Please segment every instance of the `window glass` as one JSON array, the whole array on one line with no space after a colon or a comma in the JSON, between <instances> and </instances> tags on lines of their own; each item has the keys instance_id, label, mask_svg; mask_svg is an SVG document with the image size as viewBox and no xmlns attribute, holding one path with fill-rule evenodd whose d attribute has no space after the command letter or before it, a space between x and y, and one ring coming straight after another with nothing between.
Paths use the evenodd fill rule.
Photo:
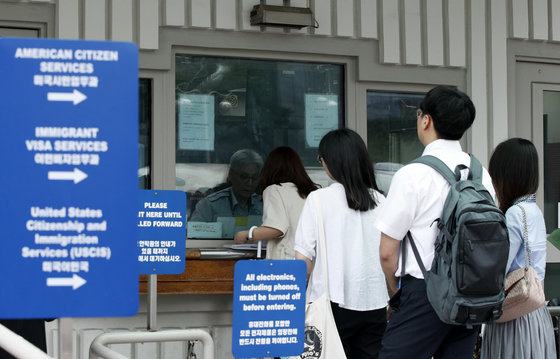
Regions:
<instances>
[{"instance_id":1,"label":"window glass","mask_svg":"<svg viewBox=\"0 0 560 359\"><path fill-rule=\"evenodd\" d=\"M417 119L416 112L425 94L400 93L369 91L367 95L367 115L368 151L374 163L377 183L381 190L387 193L393 174L405 164L421 155L423 147L417 137Z\"/></svg>"},{"instance_id":2,"label":"window glass","mask_svg":"<svg viewBox=\"0 0 560 359\"><path fill-rule=\"evenodd\" d=\"M261 223L262 201L256 190L263 161L271 150L279 146L290 146L298 152L305 166L318 167L316 160L318 144L323 135L330 130L342 127L344 122L344 92L343 65L198 56L176 55L176 188L187 192L188 234L190 238L231 238L237 230Z\"/></svg>"},{"instance_id":3,"label":"window glass","mask_svg":"<svg viewBox=\"0 0 560 359\"><path fill-rule=\"evenodd\" d=\"M151 155L151 135L152 101L152 83L150 79L140 79L139 84L139 165L138 175L139 179L139 189L150 189L151 185L150 175Z\"/></svg>"}]
</instances>

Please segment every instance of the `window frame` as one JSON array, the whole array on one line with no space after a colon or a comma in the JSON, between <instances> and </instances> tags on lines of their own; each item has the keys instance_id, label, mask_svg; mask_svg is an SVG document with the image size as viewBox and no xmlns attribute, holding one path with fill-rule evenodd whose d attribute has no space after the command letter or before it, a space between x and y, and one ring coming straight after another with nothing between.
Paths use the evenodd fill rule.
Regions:
<instances>
[{"instance_id":1,"label":"window frame","mask_svg":"<svg viewBox=\"0 0 560 359\"><path fill-rule=\"evenodd\" d=\"M26 31L35 31L37 34L37 38L50 38L55 37L55 23L56 13L55 4L43 4L0 2L0 14L2 14L0 21L0 27L3 27L14 30L20 29Z\"/></svg>"},{"instance_id":2,"label":"window frame","mask_svg":"<svg viewBox=\"0 0 560 359\"><path fill-rule=\"evenodd\" d=\"M357 116L365 120L358 124L360 130L359 132L362 136L367 145L367 96L368 92L382 92L408 94L426 94L429 90L438 85L439 84L417 84L400 82L400 83L387 84L365 83L360 84L358 88L359 96L357 97L356 106L358 110ZM461 139L460 141L463 151L470 151L470 140L472 128L471 127ZM451 84L448 86L455 86L460 90L466 93L466 89L461 88L460 84Z\"/></svg>"}]
</instances>

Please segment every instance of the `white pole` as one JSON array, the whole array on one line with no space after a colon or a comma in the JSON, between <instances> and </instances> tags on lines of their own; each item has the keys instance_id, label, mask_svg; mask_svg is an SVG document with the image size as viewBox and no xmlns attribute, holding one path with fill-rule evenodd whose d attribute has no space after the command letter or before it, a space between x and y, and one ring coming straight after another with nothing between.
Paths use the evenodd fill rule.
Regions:
<instances>
[{"instance_id":1,"label":"white pole","mask_svg":"<svg viewBox=\"0 0 560 359\"><path fill-rule=\"evenodd\" d=\"M0 346L8 352L17 358L24 359L54 359L36 347L30 343L22 337L8 329L4 326L0 324Z\"/></svg>"},{"instance_id":2,"label":"white pole","mask_svg":"<svg viewBox=\"0 0 560 359\"><path fill-rule=\"evenodd\" d=\"M59 350L59 359L73 359L73 329L72 318L58 318Z\"/></svg>"}]
</instances>

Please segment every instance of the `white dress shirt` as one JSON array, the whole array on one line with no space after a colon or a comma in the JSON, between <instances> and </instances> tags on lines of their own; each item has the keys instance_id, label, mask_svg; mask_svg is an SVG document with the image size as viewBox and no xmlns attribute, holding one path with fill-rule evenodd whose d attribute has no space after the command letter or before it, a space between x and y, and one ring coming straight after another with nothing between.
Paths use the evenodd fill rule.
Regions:
<instances>
[{"instance_id":1,"label":"white dress shirt","mask_svg":"<svg viewBox=\"0 0 560 359\"><path fill-rule=\"evenodd\" d=\"M325 234L330 300L343 308L359 311L373 310L385 307L388 299L385 278L380 264L379 255L380 233L372 225L378 212L379 207L363 212L348 208L344 187L339 183L334 183L328 187L314 191L308 196L301 214L296 232L295 243L295 250L314 262L314 266L312 274L310 297L306 300L313 303L323 292L323 284L321 261L318 257L324 255L323 249L318 247L319 240L316 211L314 201L314 196L319 196L325 230ZM378 204L383 202L384 196L377 192L371 191Z\"/></svg>"},{"instance_id":2,"label":"white dress shirt","mask_svg":"<svg viewBox=\"0 0 560 359\"><path fill-rule=\"evenodd\" d=\"M441 174L427 165L414 163L407 165L394 174L386 201L381 205L375 225L379 231L397 240L402 240L410 230L426 270L430 270L434 256L434 245L438 232L437 224L433 222L441 217L445 200L451 186ZM462 164L470 167L470 159L469 154L463 152L458 141L443 140L439 139L428 144L422 154L435 156L441 160L453 171L457 165ZM423 278L423 275L409 243L407 243L405 273L417 278ZM495 192L488 172L483 168L483 184L495 199ZM399 252L399 264L396 276L401 276L402 258ZM462 174L466 177L466 171Z\"/></svg>"}]
</instances>

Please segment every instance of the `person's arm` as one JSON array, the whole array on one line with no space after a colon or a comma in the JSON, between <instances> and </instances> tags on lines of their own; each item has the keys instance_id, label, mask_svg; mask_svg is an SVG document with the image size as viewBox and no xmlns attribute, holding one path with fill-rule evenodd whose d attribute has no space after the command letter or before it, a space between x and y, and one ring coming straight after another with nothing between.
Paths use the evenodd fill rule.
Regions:
<instances>
[{"instance_id":1,"label":"person's arm","mask_svg":"<svg viewBox=\"0 0 560 359\"><path fill-rule=\"evenodd\" d=\"M256 241L270 239L279 237L285 234L281 231L271 227L261 226L254 229L252 235L253 236L251 239ZM234 243L238 244L242 244L247 242L249 238L248 239L249 234L249 230L238 231L234 238Z\"/></svg>"},{"instance_id":2,"label":"person's arm","mask_svg":"<svg viewBox=\"0 0 560 359\"><path fill-rule=\"evenodd\" d=\"M318 191L313 192L307 197L300 215L295 235L295 244L294 248L295 252L295 259L301 259L306 263L307 271L307 279L309 282L309 279L314 267L314 260L316 256L316 252L318 239L318 228L317 217L315 213L315 208L313 196L318 195L319 189Z\"/></svg>"},{"instance_id":3,"label":"person's arm","mask_svg":"<svg viewBox=\"0 0 560 359\"><path fill-rule=\"evenodd\" d=\"M513 262L517 256L517 254L522 250L524 254L523 221L521 211L518 207L512 206L506 213L506 220L507 226L510 245L509 250L508 260L506 270L507 274L509 272Z\"/></svg>"},{"instance_id":4,"label":"person's arm","mask_svg":"<svg viewBox=\"0 0 560 359\"><path fill-rule=\"evenodd\" d=\"M302 254L296 251L295 254L295 259L305 260L303 261L306 263L307 269L307 280L309 280L309 278L313 269L314 265L312 261L308 258Z\"/></svg>"},{"instance_id":5,"label":"person's arm","mask_svg":"<svg viewBox=\"0 0 560 359\"><path fill-rule=\"evenodd\" d=\"M401 242L381 232L380 253L380 258L381 266L385 275L388 286L388 289L390 289L390 296L398 290L398 279L395 275L398 269L398 256L400 243Z\"/></svg>"}]
</instances>

